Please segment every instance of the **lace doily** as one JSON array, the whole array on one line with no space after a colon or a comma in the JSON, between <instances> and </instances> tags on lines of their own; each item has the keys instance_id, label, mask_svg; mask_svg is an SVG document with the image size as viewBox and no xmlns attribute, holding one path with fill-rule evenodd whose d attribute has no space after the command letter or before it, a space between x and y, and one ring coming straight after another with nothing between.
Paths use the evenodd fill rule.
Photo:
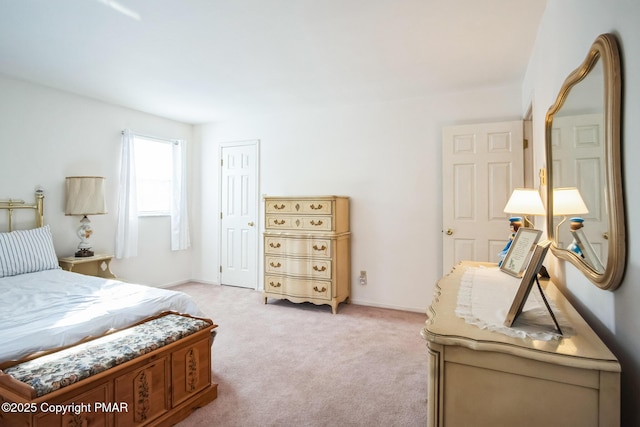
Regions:
<instances>
[{"instance_id":1,"label":"lace doily","mask_svg":"<svg viewBox=\"0 0 640 427\"><path fill-rule=\"evenodd\" d=\"M522 312L510 328L503 325L521 282L521 279L510 276L501 271L496 267L469 267L462 276L457 302L456 315L464 319L466 323L485 329L513 337L537 339L547 341L573 335L574 331L562 314L548 298L547 299L564 335L559 334L536 285L532 288Z\"/></svg>"}]
</instances>

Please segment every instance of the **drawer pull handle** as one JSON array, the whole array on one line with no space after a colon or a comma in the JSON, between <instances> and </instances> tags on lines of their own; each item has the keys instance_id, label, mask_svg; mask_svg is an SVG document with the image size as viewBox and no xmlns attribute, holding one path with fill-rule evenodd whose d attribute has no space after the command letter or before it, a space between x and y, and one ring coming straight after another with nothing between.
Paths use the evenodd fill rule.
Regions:
<instances>
[{"instance_id":1,"label":"drawer pull handle","mask_svg":"<svg viewBox=\"0 0 640 427\"><path fill-rule=\"evenodd\" d=\"M313 210L319 210L323 208L323 206L324 205L320 204L316 207L313 203L311 206L310 204L310 208Z\"/></svg>"},{"instance_id":2,"label":"drawer pull handle","mask_svg":"<svg viewBox=\"0 0 640 427\"><path fill-rule=\"evenodd\" d=\"M280 282L278 282L274 284L274 282L272 281L270 281L270 285L273 287L278 288L276 287L280 287L282 286Z\"/></svg>"},{"instance_id":3,"label":"drawer pull handle","mask_svg":"<svg viewBox=\"0 0 640 427\"><path fill-rule=\"evenodd\" d=\"M274 219L274 224L277 225L281 225L285 224L285 220L280 220L280 221L276 219Z\"/></svg>"},{"instance_id":4,"label":"drawer pull handle","mask_svg":"<svg viewBox=\"0 0 640 427\"><path fill-rule=\"evenodd\" d=\"M270 242L269 245L270 247L275 248L276 248L276 249L281 247L281 244L279 242L275 244L272 242Z\"/></svg>"},{"instance_id":5,"label":"drawer pull handle","mask_svg":"<svg viewBox=\"0 0 640 427\"><path fill-rule=\"evenodd\" d=\"M314 291L318 292L322 292L322 293L326 292L327 288L323 286L322 289L320 289L316 286L313 287Z\"/></svg>"},{"instance_id":6,"label":"drawer pull handle","mask_svg":"<svg viewBox=\"0 0 640 427\"><path fill-rule=\"evenodd\" d=\"M315 222L315 220L310 221L311 225L317 226L321 226L323 223L322 219L317 222Z\"/></svg>"},{"instance_id":7,"label":"drawer pull handle","mask_svg":"<svg viewBox=\"0 0 640 427\"><path fill-rule=\"evenodd\" d=\"M285 205L283 204L279 205L275 204L274 207L274 209L279 210L281 210L285 208Z\"/></svg>"},{"instance_id":8,"label":"drawer pull handle","mask_svg":"<svg viewBox=\"0 0 640 427\"><path fill-rule=\"evenodd\" d=\"M275 268L277 268L281 267L281 264L279 262L276 264L275 265L273 261L271 261L270 263L270 267L271 266Z\"/></svg>"},{"instance_id":9,"label":"drawer pull handle","mask_svg":"<svg viewBox=\"0 0 640 427\"><path fill-rule=\"evenodd\" d=\"M322 251L326 250L326 246L324 245L323 245L320 247L316 246L318 245L313 245L313 249L317 251Z\"/></svg>"},{"instance_id":10,"label":"drawer pull handle","mask_svg":"<svg viewBox=\"0 0 640 427\"><path fill-rule=\"evenodd\" d=\"M315 271L322 272L326 271L326 266L319 267L317 266L313 266L313 268Z\"/></svg>"}]
</instances>

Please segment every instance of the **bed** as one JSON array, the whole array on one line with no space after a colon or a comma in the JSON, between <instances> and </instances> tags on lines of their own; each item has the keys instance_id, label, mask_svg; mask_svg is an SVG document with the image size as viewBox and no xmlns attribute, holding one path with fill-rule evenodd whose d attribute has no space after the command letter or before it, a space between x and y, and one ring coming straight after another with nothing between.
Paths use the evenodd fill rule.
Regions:
<instances>
[{"instance_id":1,"label":"bed","mask_svg":"<svg viewBox=\"0 0 640 427\"><path fill-rule=\"evenodd\" d=\"M192 410L217 398L217 385L211 379L211 347L216 326L200 312L196 303L185 293L68 272L59 268L49 225L44 224L43 211L44 195L37 191L35 204L29 205L20 200L0 201L0 207L9 213L9 231L0 233L0 389L0 425L34 426L39 425L170 425L188 416ZM36 213L36 228L13 231L13 212L19 209L33 209ZM87 406L84 411L51 412L48 408L81 403L107 405L108 410L97 411L97 407Z\"/></svg>"},{"instance_id":2,"label":"bed","mask_svg":"<svg viewBox=\"0 0 640 427\"><path fill-rule=\"evenodd\" d=\"M0 362L23 359L33 353L66 346L90 337L99 336L110 330L120 329L165 311L171 311L203 317L193 299L183 293L74 273L57 268L55 269L0 278L0 344Z\"/></svg>"}]
</instances>

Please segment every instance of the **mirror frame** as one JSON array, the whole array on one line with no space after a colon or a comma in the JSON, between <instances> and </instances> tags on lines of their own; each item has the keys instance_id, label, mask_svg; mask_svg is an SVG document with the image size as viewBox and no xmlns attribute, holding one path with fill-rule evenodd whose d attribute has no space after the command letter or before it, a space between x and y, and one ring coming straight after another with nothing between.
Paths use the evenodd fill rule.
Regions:
<instances>
[{"instance_id":1,"label":"mirror frame","mask_svg":"<svg viewBox=\"0 0 640 427\"><path fill-rule=\"evenodd\" d=\"M569 75L564 82L555 102L548 110L545 121L545 139L548 180L547 189L547 229L548 237L552 242L551 251L557 258L566 260L575 266L593 283L601 289L613 291L619 286L623 278L626 262L626 236L622 185L621 142L620 137L621 115L621 98L622 80L618 44L613 34L602 34L595 40L582 64ZM553 118L563 105L573 87L583 80L599 60L602 61L604 80L604 108L605 176L605 200L609 225L609 246L606 265L604 273L598 273L573 252L559 247L555 242L552 206L553 208L552 128Z\"/></svg>"}]
</instances>

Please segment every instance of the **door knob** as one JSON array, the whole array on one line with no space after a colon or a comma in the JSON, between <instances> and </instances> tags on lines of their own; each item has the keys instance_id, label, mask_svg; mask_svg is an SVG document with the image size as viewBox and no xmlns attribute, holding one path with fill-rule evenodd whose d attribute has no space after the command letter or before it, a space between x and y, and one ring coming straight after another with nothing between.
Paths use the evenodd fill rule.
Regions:
<instances>
[{"instance_id":1,"label":"door knob","mask_svg":"<svg viewBox=\"0 0 640 427\"><path fill-rule=\"evenodd\" d=\"M450 228L446 230L446 234L448 235L452 235L454 234L454 230Z\"/></svg>"},{"instance_id":2,"label":"door knob","mask_svg":"<svg viewBox=\"0 0 640 427\"><path fill-rule=\"evenodd\" d=\"M251 221L247 224L251 227L255 226L254 225L254 222L252 221Z\"/></svg>"}]
</instances>

